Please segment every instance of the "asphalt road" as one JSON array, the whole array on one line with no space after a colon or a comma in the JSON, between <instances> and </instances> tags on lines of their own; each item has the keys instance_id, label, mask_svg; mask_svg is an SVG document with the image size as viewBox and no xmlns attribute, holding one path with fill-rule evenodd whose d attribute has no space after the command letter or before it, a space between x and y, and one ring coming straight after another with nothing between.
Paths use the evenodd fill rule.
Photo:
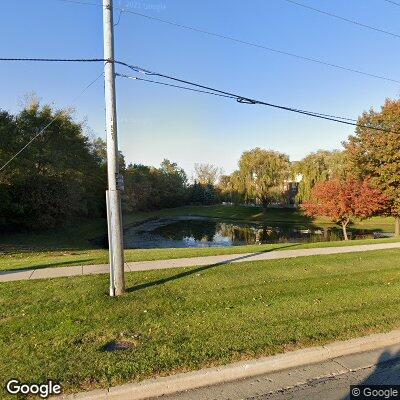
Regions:
<instances>
[{"instance_id":1,"label":"asphalt road","mask_svg":"<svg viewBox=\"0 0 400 400\"><path fill-rule=\"evenodd\" d=\"M270 394L259 395L248 398L250 400L328 400L349 399L349 391L350 385L362 384L363 385L400 385L400 360L393 362L389 362L379 366L343 374L331 378L319 379L311 381L306 384L297 386L293 388L284 390Z\"/></svg>"},{"instance_id":2,"label":"asphalt road","mask_svg":"<svg viewBox=\"0 0 400 400\"><path fill-rule=\"evenodd\" d=\"M400 345L384 349L341 357L325 362L304 367L267 374L242 380L199 389L159 398L163 400L344 400L349 399L350 385L400 385Z\"/></svg>"}]
</instances>

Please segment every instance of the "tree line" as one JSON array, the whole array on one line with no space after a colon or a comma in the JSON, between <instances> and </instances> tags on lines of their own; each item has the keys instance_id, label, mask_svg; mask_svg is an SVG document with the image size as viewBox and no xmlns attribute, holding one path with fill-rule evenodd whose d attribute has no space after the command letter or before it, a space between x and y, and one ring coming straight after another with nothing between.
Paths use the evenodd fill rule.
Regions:
<instances>
[{"instance_id":1,"label":"tree line","mask_svg":"<svg viewBox=\"0 0 400 400\"><path fill-rule=\"evenodd\" d=\"M1 232L48 229L59 227L78 218L93 218L105 216L105 191L107 187L106 144L101 138L91 138L85 134L86 128L84 124L75 122L71 112L67 110L55 110L48 105L42 106L34 100L16 115L0 110L0 164L1 166L52 121L43 134L39 136L0 173L0 228ZM124 155L119 153L119 167L125 182L125 189L122 195L123 212L144 211L190 204L212 204L220 200L214 182L206 182L209 171L202 171L204 166L197 166L202 181L189 184L186 172L175 163L165 159L158 168L137 164L126 165Z\"/></svg>"},{"instance_id":2,"label":"tree line","mask_svg":"<svg viewBox=\"0 0 400 400\"><path fill-rule=\"evenodd\" d=\"M365 218L377 214L390 215L396 218L396 233L400 234L400 100L387 100L379 112L371 109L359 116L357 129L347 140L342 151L317 151L296 162L291 162L286 154L275 151L257 148L244 152L240 158L237 170L226 176L218 167L208 164L195 164L195 180L190 183L185 171L172 161L164 160L158 168L139 164L126 164L124 157L120 153L120 170L125 180L125 190L122 196L124 212L144 211L190 204L212 204L220 202L245 203L257 204L266 207L276 204L284 205L294 202L300 205L308 215L325 215L346 228L351 218ZM56 117L55 121L0 174L0 229L4 231L54 228L76 218L105 216L106 164L106 148L103 140L86 136L84 124L75 122L70 112L40 105L36 100L16 115L0 111L0 165L5 162ZM380 127L379 131L369 127Z\"/></svg>"},{"instance_id":3,"label":"tree line","mask_svg":"<svg viewBox=\"0 0 400 400\"><path fill-rule=\"evenodd\" d=\"M344 237L347 238L347 227L351 220L368 218L376 214L395 217L395 235L400 236L400 100L387 99L379 111L371 109L360 116L354 134L349 136L341 151L327 151L321 150L310 154L300 161L291 163L286 154L257 148L244 153L239 160L238 169L229 176L222 176L220 182L221 192L233 202L254 202L266 206L276 203L286 204L290 194L291 184L296 183L296 202L308 216L325 216L342 225Z\"/></svg>"}]
</instances>

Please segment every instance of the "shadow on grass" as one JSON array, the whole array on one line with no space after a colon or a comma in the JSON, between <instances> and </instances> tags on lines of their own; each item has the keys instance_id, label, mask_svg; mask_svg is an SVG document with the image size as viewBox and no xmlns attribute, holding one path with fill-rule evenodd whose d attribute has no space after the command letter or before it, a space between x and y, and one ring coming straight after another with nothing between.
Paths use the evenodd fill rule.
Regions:
<instances>
[{"instance_id":1,"label":"shadow on grass","mask_svg":"<svg viewBox=\"0 0 400 400\"><path fill-rule=\"evenodd\" d=\"M182 272L172 276L165 278L137 285L126 289L126 292L134 292L151 287L160 285L183 278L204 271L229 264L235 261L244 260L254 256L274 251L277 249L273 248L271 249L267 249L254 253L248 254L225 261L207 265L195 268L188 271ZM288 248L293 247L299 245L295 243L285 246L279 248Z\"/></svg>"}]
</instances>

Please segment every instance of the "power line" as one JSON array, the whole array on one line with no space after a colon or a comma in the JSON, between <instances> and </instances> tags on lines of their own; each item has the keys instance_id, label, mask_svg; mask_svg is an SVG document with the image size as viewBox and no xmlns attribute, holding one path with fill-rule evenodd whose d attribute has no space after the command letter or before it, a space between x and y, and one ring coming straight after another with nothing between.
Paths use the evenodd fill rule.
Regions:
<instances>
[{"instance_id":1,"label":"power line","mask_svg":"<svg viewBox=\"0 0 400 400\"><path fill-rule=\"evenodd\" d=\"M386 132L395 132L379 127L358 124L355 119L327 114L304 110L286 106L266 102L225 91L182 79L155 72L150 71L143 68L116 61L116 63L126 66L136 72L139 72L148 75L156 76L199 88L202 90L216 93L223 96L221 97L228 97L234 99L240 103L264 105L270 107L279 109L330 121L353 126ZM159 84L161 82L142 79L137 79ZM120 76L131 79L135 79L135 77L128 76L124 76L120 74ZM185 87L173 86L183 89L188 89Z\"/></svg>"},{"instance_id":2,"label":"power line","mask_svg":"<svg viewBox=\"0 0 400 400\"><path fill-rule=\"evenodd\" d=\"M95 6L102 7L103 9L103 5L101 4L96 3L92 3L76 0L56 0L58 1L70 3L86 5L91 6ZM116 8L115 6L114 8Z\"/></svg>"},{"instance_id":3,"label":"power line","mask_svg":"<svg viewBox=\"0 0 400 400\"><path fill-rule=\"evenodd\" d=\"M385 1L392 4L400 7L400 3L394 2L396 1L388 0L383 0Z\"/></svg>"},{"instance_id":4,"label":"power line","mask_svg":"<svg viewBox=\"0 0 400 400\"><path fill-rule=\"evenodd\" d=\"M151 83L176 88L207 94L236 100L241 103L256 104L258 103L252 100L252 101L241 96L231 95L219 93L216 93L209 91L197 89L192 88L179 85L170 84L163 82L141 78L118 73L116 73L117 76L129 79ZM358 120L351 118L345 117L341 117L333 115L320 113L296 109L289 107L278 106L285 109L292 110L300 111L309 115L330 117L339 119L343 120L352 121L356 122Z\"/></svg>"},{"instance_id":5,"label":"power line","mask_svg":"<svg viewBox=\"0 0 400 400\"><path fill-rule=\"evenodd\" d=\"M14 62L24 62L28 61L33 62L102 62L109 61L101 58L87 58L79 59L57 58L0 58L0 62L1 61L7 62L5 61Z\"/></svg>"},{"instance_id":6,"label":"power line","mask_svg":"<svg viewBox=\"0 0 400 400\"><path fill-rule=\"evenodd\" d=\"M269 103L253 99L247 97L224 91L178 78L155 72L117 60L113 63L127 67L136 72L151 76L157 76L166 79L171 80L191 86L199 88L200 90L184 87L180 87L176 85L167 84L163 82L150 81L145 79L126 76L122 77L133 79L146 81L157 84L174 87L187 90L195 91L207 94L218 95L221 97L227 97L235 99L240 103L257 104L271 107L293 112L313 117L349 125L362 127L387 132L391 132L383 128L364 126L354 123L355 119L310 111ZM29 61L60 62L111 62L111 60L99 59L65 59L43 58L0 58L0 61Z\"/></svg>"},{"instance_id":7,"label":"power line","mask_svg":"<svg viewBox=\"0 0 400 400\"><path fill-rule=\"evenodd\" d=\"M202 93L216 96L234 99L236 99L235 97L216 93L209 91L191 88L178 85L170 84L163 82L152 80L137 77L125 75L125 74L116 73L116 76L129 79L147 82L170 87L182 89L190 91Z\"/></svg>"},{"instance_id":8,"label":"power line","mask_svg":"<svg viewBox=\"0 0 400 400\"><path fill-rule=\"evenodd\" d=\"M277 54L283 55L304 61L311 62L329 67L378 79L396 83L400 83L400 80L389 77L368 72L354 68L348 67L338 64L332 63L315 58L310 57L266 46L252 42L240 39L230 36L209 31L191 26L178 23L172 21L151 16L134 11L125 9L120 7L114 7L114 9L122 11L126 13L162 23L182 29L187 30L230 41L239 44L260 49ZM71 3L102 7L102 5L94 3L89 3L77 0L57 0L59 1Z\"/></svg>"},{"instance_id":9,"label":"power line","mask_svg":"<svg viewBox=\"0 0 400 400\"><path fill-rule=\"evenodd\" d=\"M0 171L1 171L9 164L20 154L34 141L41 135L46 131L46 129L50 127L61 115L59 112L55 117L30 140L19 150L4 164L0 167ZM75 103L98 79L102 76L103 76L103 72L98 76L91 82L73 99L71 103Z\"/></svg>"},{"instance_id":10,"label":"power line","mask_svg":"<svg viewBox=\"0 0 400 400\"><path fill-rule=\"evenodd\" d=\"M312 11L315 12L329 16L361 27L381 33L395 37L400 38L400 34L394 33L390 31L385 30L369 25L360 22L355 20L349 19L345 17L318 9L293 0L283 0L294 5L296 5Z\"/></svg>"}]
</instances>

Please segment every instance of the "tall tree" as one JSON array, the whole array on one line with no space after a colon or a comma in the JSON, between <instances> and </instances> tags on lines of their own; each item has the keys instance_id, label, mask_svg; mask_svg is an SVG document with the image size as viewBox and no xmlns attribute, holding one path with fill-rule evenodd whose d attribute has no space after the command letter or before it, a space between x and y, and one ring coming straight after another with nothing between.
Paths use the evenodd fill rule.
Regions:
<instances>
[{"instance_id":1,"label":"tall tree","mask_svg":"<svg viewBox=\"0 0 400 400\"><path fill-rule=\"evenodd\" d=\"M12 161L6 173L1 174L2 191L6 202L3 223L4 229L15 228L35 229L50 228L66 223L73 216L92 216L101 214L104 200L103 174L98 157L93 152L89 140L83 131L82 125L73 121L71 114L64 110L54 110L48 106L41 107L37 102L33 102L13 118L2 113L0 119L0 164L4 162L53 120L51 125L16 158Z\"/></svg>"},{"instance_id":2,"label":"tall tree","mask_svg":"<svg viewBox=\"0 0 400 400\"><path fill-rule=\"evenodd\" d=\"M145 165L137 164L130 165L126 168L124 175L125 179L125 190L122 197L124 211L128 212L137 211L147 211L155 208L155 188L154 169Z\"/></svg>"},{"instance_id":3,"label":"tall tree","mask_svg":"<svg viewBox=\"0 0 400 400\"><path fill-rule=\"evenodd\" d=\"M175 163L173 163L168 160L164 160L159 168L150 167L142 165L129 165L125 172L125 192L123 197L124 203L124 209L129 212L136 210L146 210L173 207L183 205L186 201L189 194L188 191L186 173Z\"/></svg>"},{"instance_id":4,"label":"tall tree","mask_svg":"<svg viewBox=\"0 0 400 400\"><path fill-rule=\"evenodd\" d=\"M210 185L215 186L219 180L222 174L222 172L220 168L211 164L203 163L196 163L194 167L195 169L195 178L196 182L200 184L205 186Z\"/></svg>"},{"instance_id":5,"label":"tall tree","mask_svg":"<svg viewBox=\"0 0 400 400\"><path fill-rule=\"evenodd\" d=\"M308 155L300 161L296 162L293 166L293 174L301 178L298 188L298 192L296 196L296 200L301 203L310 199L312 189L316 183L326 181L330 179L344 177L345 173L345 155L343 151L330 151L320 150L316 152Z\"/></svg>"},{"instance_id":6,"label":"tall tree","mask_svg":"<svg viewBox=\"0 0 400 400\"><path fill-rule=\"evenodd\" d=\"M345 146L347 150L349 159L350 167L354 173L361 177L365 177L369 178L373 186L380 189L389 200L388 214L395 217L395 232L396 236L400 236L400 100L393 100L387 99L379 112L372 109L364 113L359 117L358 122L359 126L356 128L355 135L351 136ZM370 129L369 126L382 128L383 130Z\"/></svg>"},{"instance_id":7,"label":"tall tree","mask_svg":"<svg viewBox=\"0 0 400 400\"><path fill-rule=\"evenodd\" d=\"M384 210L387 206L387 199L379 190L372 187L369 181L361 181L351 178L344 180L337 179L324 182L318 182L312 190L310 199L302 204L302 208L307 216L323 216L327 217L333 222L341 224L345 241L348 240L347 228L352 219L357 218L361 220L372 216Z\"/></svg>"},{"instance_id":8,"label":"tall tree","mask_svg":"<svg viewBox=\"0 0 400 400\"><path fill-rule=\"evenodd\" d=\"M257 148L243 153L239 161L239 170L238 174L235 178L238 190L242 189L247 200L256 201L265 206L282 199L285 190L284 185L290 174L290 166L289 157L285 154L270 150Z\"/></svg>"}]
</instances>

